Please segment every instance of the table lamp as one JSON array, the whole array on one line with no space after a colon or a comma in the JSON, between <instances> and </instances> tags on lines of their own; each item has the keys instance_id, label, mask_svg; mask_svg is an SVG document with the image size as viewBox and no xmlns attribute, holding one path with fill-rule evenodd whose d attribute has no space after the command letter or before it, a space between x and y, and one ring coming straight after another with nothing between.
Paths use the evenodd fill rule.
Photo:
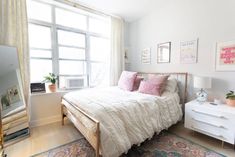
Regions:
<instances>
[{"instance_id":1,"label":"table lamp","mask_svg":"<svg viewBox=\"0 0 235 157\"><path fill-rule=\"evenodd\" d=\"M204 89L208 89L211 88L211 78L208 77L194 76L194 88L196 88L201 89L196 93L197 97L197 101L202 102L203 102L207 101L207 97L208 95Z\"/></svg>"}]
</instances>

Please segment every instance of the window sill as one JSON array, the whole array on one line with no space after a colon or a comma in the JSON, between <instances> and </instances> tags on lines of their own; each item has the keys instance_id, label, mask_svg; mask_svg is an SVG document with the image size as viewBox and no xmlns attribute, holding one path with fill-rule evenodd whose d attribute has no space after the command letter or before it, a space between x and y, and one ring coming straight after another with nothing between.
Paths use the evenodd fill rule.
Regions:
<instances>
[{"instance_id":1,"label":"window sill","mask_svg":"<svg viewBox=\"0 0 235 157\"><path fill-rule=\"evenodd\" d=\"M80 89L69 89L67 90L63 89L59 89L55 92L39 92L31 93L31 97L34 96L41 96L46 95L61 94L66 94L66 93L78 90Z\"/></svg>"}]
</instances>

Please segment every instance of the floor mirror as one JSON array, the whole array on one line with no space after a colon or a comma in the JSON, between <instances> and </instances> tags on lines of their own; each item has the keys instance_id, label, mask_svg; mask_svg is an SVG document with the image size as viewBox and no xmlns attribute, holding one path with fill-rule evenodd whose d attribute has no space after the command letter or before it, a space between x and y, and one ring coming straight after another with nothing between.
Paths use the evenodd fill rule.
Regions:
<instances>
[{"instance_id":1,"label":"floor mirror","mask_svg":"<svg viewBox=\"0 0 235 157\"><path fill-rule=\"evenodd\" d=\"M12 47L0 45L0 111L0 115L1 119L0 123L1 143L2 148L10 145L23 139L29 135L29 120L27 112L27 108L25 102L23 94L22 85L21 74L19 66L19 61L16 47Z\"/></svg>"}]
</instances>

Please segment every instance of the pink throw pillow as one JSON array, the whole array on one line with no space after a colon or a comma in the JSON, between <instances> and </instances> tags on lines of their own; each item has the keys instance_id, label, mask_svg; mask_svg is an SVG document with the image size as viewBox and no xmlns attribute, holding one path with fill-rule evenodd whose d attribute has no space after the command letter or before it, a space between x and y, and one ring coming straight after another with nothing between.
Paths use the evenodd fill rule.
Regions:
<instances>
[{"instance_id":1,"label":"pink throw pillow","mask_svg":"<svg viewBox=\"0 0 235 157\"><path fill-rule=\"evenodd\" d=\"M153 95L160 96L160 86L156 84L154 84L148 81L141 81L139 88L139 90L137 90L141 93Z\"/></svg>"},{"instance_id":2,"label":"pink throw pillow","mask_svg":"<svg viewBox=\"0 0 235 157\"><path fill-rule=\"evenodd\" d=\"M166 83L168 79L169 75L159 75L149 74L148 77L148 82L149 80L152 84L156 84L159 85L160 89L160 96L162 94L165 89Z\"/></svg>"},{"instance_id":3,"label":"pink throw pillow","mask_svg":"<svg viewBox=\"0 0 235 157\"><path fill-rule=\"evenodd\" d=\"M137 76L137 72L123 71L119 79L118 83L118 87L124 90L131 91L133 90L134 82Z\"/></svg>"},{"instance_id":4,"label":"pink throw pillow","mask_svg":"<svg viewBox=\"0 0 235 157\"><path fill-rule=\"evenodd\" d=\"M138 76L137 76L134 82L133 91L134 91L138 90L140 83L143 79L144 78L142 78Z\"/></svg>"}]
</instances>

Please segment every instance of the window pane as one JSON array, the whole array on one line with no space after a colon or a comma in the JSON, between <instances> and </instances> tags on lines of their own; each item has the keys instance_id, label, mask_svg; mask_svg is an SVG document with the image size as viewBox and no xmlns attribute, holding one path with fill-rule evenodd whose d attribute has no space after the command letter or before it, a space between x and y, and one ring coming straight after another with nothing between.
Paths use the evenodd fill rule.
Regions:
<instances>
[{"instance_id":1,"label":"window pane","mask_svg":"<svg viewBox=\"0 0 235 157\"><path fill-rule=\"evenodd\" d=\"M32 50L31 48L30 52L30 56L32 57L47 58L51 58L52 57L51 52L52 51L42 50Z\"/></svg>"},{"instance_id":2,"label":"window pane","mask_svg":"<svg viewBox=\"0 0 235 157\"><path fill-rule=\"evenodd\" d=\"M72 12L65 10L56 8L56 23L62 25L75 28L79 29L86 30L87 27L86 16L73 12Z\"/></svg>"},{"instance_id":3,"label":"window pane","mask_svg":"<svg viewBox=\"0 0 235 157\"><path fill-rule=\"evenodd\" d=\"M90 85L93 86L105 86L109 85L109 66L107 64L101 63L91 63L91 68L90 81Z\"/></svg>"},{"instance_id":4,"label":"window pane","mask_svg":"<svg viewBox=\"0 0 235 157\"><path fill-rule=\"evenodd\" d=\"M44 80L44 76L45 76L52 72L52 62L51 60L37 59L31 59L30 64L31 62L31 82L42 82Z\"/></svg>"},{"instance_id":5,"label":"window pane","mask_svg":"<svg viewBox=\"0 0 235 157\"><path fill-rule=\"evenodd\" d=\"M30 47L37 48L46 48L50 49L51 47L51 31L49 27L42 26L31 24L29 24L29 41Z\"/></svg>"},{"instance_id":6,"label":"window pane","mask_svg":"<svg viewBox=\"0 0 235 157\"><path fill-rule=\"evenodd\" d=\"M108 21L106 21L94 18L89 18L89 31L96 33L103 34L103 35L107 35L107 37L110 33L110 28L109 30L110 26Z\"/></svg>"},{"instance_id":7,"label":"window pane","mask_svg":"<svg viewBox=\"0 0 235 157\"><path fill-rule=\"evenodd\" d=\"M59 44L71 46L85 47L85 35L77 33L71 32L66 31L58 30L58 40Z\"/></svg>"},{"instance_id":8,"label":"window pane","mask_svg":"<svg viewBox=\"0 0 235 157\"><path fill-rule=\"evenodd\" d=\"M85 62L81 61L68 61L63 60L59 61L60 74L63 75L81 75L86 74L86 69Z\"/></svg>"},{"instance_id":9,"label":"window pane","mask_svg":"<svg viewBox=\"0 0 235 157\"><path fill-rule=\"evenodd\" d=\"M87 76L75 77L68 77L60 76L59 79L59 87L62 89L66 89L77 88L86 87L87 85Z\"/></svg>"},{"instance_id":10,"label":"window pane","mask_svg":"<svg viewBox=\"0 0 235 157\"><path fill-rule=\"evenodd\" d=\"M66 59L78 59L85 60L85 49L70 48L66 47L59 47L59 58Z\"/></svg>"},{"instance_id":11,"label":"window pane","mask_svg":"<svg viewBox=\"0 0 235 157\"><path fill-rule=\"evenodd\" d=\"M110 50L109 40L101 38L95 37L90 37L90 56L91 60L96 61L107 61L109 60L109 56Z\"/></svg>"},{"instance_id":12,"label":"window pane","mask_svg":"<svg viewBox=\"0 0 235 157\"><path fill-rule=\"evenodd\" d=\"M44 4L33 1L28 1L27 6L27 8L29 19L34 19L43 21L47 22L51 22L51 6Z\"/></svg>"}]
</instances>

